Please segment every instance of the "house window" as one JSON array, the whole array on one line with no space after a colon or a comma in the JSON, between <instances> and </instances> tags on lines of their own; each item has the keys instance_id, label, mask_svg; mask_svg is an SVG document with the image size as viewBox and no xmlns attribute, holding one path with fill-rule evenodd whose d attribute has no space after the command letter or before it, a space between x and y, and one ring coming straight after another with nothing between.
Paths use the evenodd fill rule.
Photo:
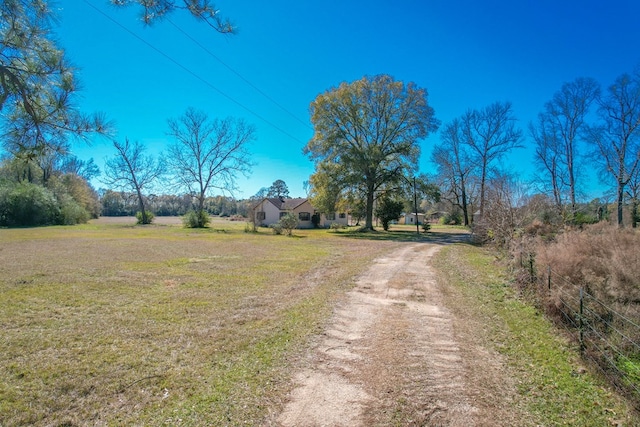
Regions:
<instances>
[{"instance_id":1,"label":"house window","mask_svg":"<svg viewBox=\"0 0 640 427\"><path fill-rule=\"evenodd\" d=\"M327 220L331 221L335 220L335 213L329 213L331 214L327 214L326 217Z\"/></svg>"},{"instance_id":2,"label":"house window","mask_svg":"<svg viewBox=\"0 0 640 427\"><path fill-rule=\"evenodd\" d=\"M263 211L258 211L260 212L256 212L256 219L260 221L261 220L265 220L266 216L265 212Z\"/></svg>"},{"instance_id":3,"label":"house window","mask_svg":"<svg viewBox=\"0 0 640 427\"><path fill-rule=\"evenodd\" d=\"M299 220L302 221L310 221L310 216L311 216L309 212L300 212L299 215Z\"/></svg>"},{"instance_id":4,"label":"house window","mask_svg":"<svg viewBox=\"0 0 640 427\"><path fill-rule=\"evenodd\" d=\"M340 213L339 216L340 219L344 219L346 218L346 214L344 213Z\"/></svg>"},{"instance_id":5,"label":"house window","mask_svg":"<svg viewBox=\"0 0 640 427\"><path fill-rule=\"evenodd\" d=\"M288 214L289 213L285 211L281 211L279 214L279 218L282 218Z\"/></svg>"}]
</instances>

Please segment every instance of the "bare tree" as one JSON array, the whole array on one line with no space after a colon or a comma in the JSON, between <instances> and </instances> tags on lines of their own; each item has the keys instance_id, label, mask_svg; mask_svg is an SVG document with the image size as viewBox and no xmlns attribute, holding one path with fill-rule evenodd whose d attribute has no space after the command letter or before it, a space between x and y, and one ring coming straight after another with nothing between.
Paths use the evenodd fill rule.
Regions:
<instances>
[{"instance_id":1,"label":"bare tree","mask_svg":"<svg viewBox=\"0 0 640 427\"><path fill-rule=\"evenodd\" d=\"M602 97L598 99L599 108L598 113L600 120L599 124L590 128L588 139L594 148L594 159L600 167L603 179L615 181L617 201L617 221L619 227L623 227L623 209L625 188L635 173L640 159L640 72L636 72L634 75L624 74L618 77Z\"/></svg>"},{"instance_id":2,"label":"bare tree","mask_svg":"<svg viewBox=\"0 0 640 427\"><path fill-rule=\"evenodd\" d=\"M500 247L506 247L514 238L516 231L523 228L531 219L525 209L522 209L525 204L527 191L518 181L514 175L503 171L496 171L487 182L486 192L487 207L479 224L474 224L474 235L482 241L490 241Z\"/></svg>"},{"instance_id":3,"label":"bare tree","mask_svg":"<svg viewBox=\"0 0 640 427\"><path fill-rule=\"evenodd\" d=\"M627 187L626 193L631 203L631 222L632 228L637 228L637 224L640 218L639 208L640 206L640 168L636 168L634 172L630 177Z\"/></svg>"},{"instance_id":4,"label":"bare tree","mask_svg":"<svg viewBox=\"0 0 640 427\"><path fill-rule=\"evenodd\" d=\"M168 163L176 188L187 192L196 200L195 208L199 218L205 216L205 198L211 190L217 189L223 192L233 192L236 188L235 179L238 174L248 175L252 165L248 145L254 138L255 128L243 121L230 118L209 120L205 113L189 108L181 118L169 120L169 135L176 140L168 149ZM201 221L195 226L202 227L206 225L206 221Z\"/></svg>"},{"instance_id":5,"label":"bare tree","mask_svg":"<svg viewBox=\"0 0 640 427\"><path fill-rule=\"evenodd\" d=\"M520 143L522 136L522 131L516 128L516 120L512 113L512 107L510 102L501 103L497 102L479 110L468 111L462 118L462 124L465 137L465 142L473 151L480 178L480 185L479 196L480 200L479 213L482 218L485 207L486 184L491 165L496 161L513 149L521 147Z\"/></svg>"},{"instance_id":6,"label":"bare tree","mask_svg":"<svg viewBox=\"0 0 640 427\"><path fill-rule=\"evenodd\" d=\"M100 175L100 170L91 157L87 162L73 155L69 155L60 161L58 166L59 170L64 173L73 173L89 181Z\"/></svg>"},{"instance_id":7,"label":"bare tree","mask_svg":"<svg viewBox=\"0 0 640 427\"><path fill-rule=\"evenodd\" d=\"M553 196L554 205L558 214L562 215L564 209L565 179L563 175L564 171L561 167L560 152L554 124L549 120L547 115L541 113L538 116L538 121L536 125L530 122L529 129L530 133L535 143L535 149L536 165L542 176L540 178L541 190L551 192Z\"/></svg>"},{"instance_id":8,"label":"bare tree","mask_svg":"<svg viewBox=\"0 0 640 427\"><path fill-rule=\"evenodd\" d=\"M152 218L147 211L144 199L143 190L153 184L164 172L165 166L162 159L156 159L151 156L145 155L145 147L138 142L132 144L126 138L124 144L114 140L113 144L117 151L117 156L107 160L105 164L105 184L118 187L122 190L129 191L135 191L137 198L137 202L140 213L139 223L144 224L150 224Z\"/></svg>"},{"instance_id":9,"label":"bare tree","mask_svg":"<svg viewBox=\"0 0 640 427\"><path fill-rule=\"evenodd\" d=\"M579 143L586 127L585 119L593 102L599 94L599 85L595 80L588 78L579 78L572 82L563 84L561 88L545 106L544 112L539 115L539 120L536 127L530 124L530 130L536 144L536 157L546 175L548 175L556 203L561 213L563 209L565 192L570 206L571 220L575 219L576 209L576 200L579 172L578 168L579 148Z\"/></svg>"},{"instance_id":10,"label":"bare tree","mask_svg":"<svg viewBox=\"0 0 640 427\"><path fill-rule=\"evenodd\" d=\"M473 169L473 165L469 156L465 149L464 140L464 136L460 119L455 119L450 123L445 125L441 133L441 143L435 146L432 155L432 161L437 164L440 180L446 182L448 193L455 197L450 201L462 210L464 225L469 226L471 222L470 220L468 203L469 203L468 181L469 176Z\"/></svg>"}]
</instances>

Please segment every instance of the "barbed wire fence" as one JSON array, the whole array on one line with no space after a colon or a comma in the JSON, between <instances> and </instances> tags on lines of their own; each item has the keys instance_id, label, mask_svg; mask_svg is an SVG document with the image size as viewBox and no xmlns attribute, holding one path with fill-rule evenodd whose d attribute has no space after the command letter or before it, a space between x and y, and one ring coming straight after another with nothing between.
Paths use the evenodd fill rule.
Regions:
<instances>
[{"instance_id":1,"label":"barbed wire fence","mask_svg":"<svg viewBox=\"0 0 640 427\"><path fill-rule=\"evenodd\" d=\"M565 329L567 333L579 346L582 358L598 369L607 380L632 400L636 408L640 409L640 321L615 309L610 305L595 297L589 290L588 284L580 284L572 282L556 272L549 266L542 272L537 271L533 254L526 257L521 257L520 262L521 268L525 269L531 283L538 285L538 291L548 315L556 324Z\"/></svg>"}]
</instances>

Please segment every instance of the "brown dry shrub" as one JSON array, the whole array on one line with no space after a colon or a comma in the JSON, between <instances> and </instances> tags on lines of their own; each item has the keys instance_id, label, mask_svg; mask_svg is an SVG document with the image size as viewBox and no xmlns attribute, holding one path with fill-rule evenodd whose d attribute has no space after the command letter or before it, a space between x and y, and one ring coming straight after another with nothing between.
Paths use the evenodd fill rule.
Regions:
<instances>
[{"instance_id":1,"label":"brown dry shrub","mask_svg":"<svg viewBox=\"0 0 640 427\"><path fill-rule=\"evenodd\" d=\"M583 288L594 297L617 312L636 319L640 317L640 242L640 234L633 229L622 229L603 223L586 226L583 230L568 231L558 236L551 244L538 240L535 248L537 269L545 269L551 266L552 276L551 294L545 307L551 316L556 313L560 304L560 295L579 295L579 288ZM602 305L598 311L605 310ZM542 288L546 289L546 283Z\"/></svg>"},{"instance_id":2,"label":"brown dry shrub","mask_svg":"<svg viewBox=\"0 0 640 427\"><path fill-rule=\"evenodd\" d=\"M629 380L613 361L611 353L633 358L637 357L640 338L640 287L640 233L632 229L622 229L603 223L586 226L581 230L570 230L558 235L553 242L545 242L538 237L535 246L537 269L545 272L537 277L537 300L550 318L574 331L580 324L585 326L586 345L584 350L587 358L596 362L617 385L628 384ZM583 301L584 314L580 323L580 288L584 288L588 294ZM548 288L547 266L551 267L551 289ZM578 333L571 335L578 341Z\"/></svg>"}]
</instances>

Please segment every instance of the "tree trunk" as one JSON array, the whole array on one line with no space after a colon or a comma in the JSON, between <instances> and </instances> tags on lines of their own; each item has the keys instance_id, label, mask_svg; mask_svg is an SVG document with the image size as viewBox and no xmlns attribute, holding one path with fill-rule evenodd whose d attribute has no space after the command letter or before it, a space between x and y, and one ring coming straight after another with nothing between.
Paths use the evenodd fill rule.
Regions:
<instances>
[{"instance_id":1,"label":"tree trunk","mask_svg":"<svg viewBox=\"0 0 640 427\"><path fill-rule=\"evenodd\" d=\"M199 228L203 228L205 227L204 220L204 215L205 207L204 209L205 199L206 197L204 192L201 192L198 198L198 205L197 209L198 219L198 226Z\"/></svg>"},{"instance_id":2,"label":"tree trunk","mask_svg":"<svg viewBox=\"0 0 640 427\"><path fill-rule=\"evenodd\" d=\"M484 212L485 196L485 189L487 169L486 161L484 161L483 164L481 173L480 192L480 200L479 213L481 220L483 217Z\"/></svg>"},{"instance_id":3,"label":"tree trunk","mask_svg":"<svg viewBox=\"0 0 640 427\"><path fill-rule=\"evenodd\" d=\"M369 184L367 190L367 195L365 221L365 230L373 230L373 215L374 193L374 188L373 184Z\"/></svg>"},{"instance_id":4,"label":"tree trunk","mask_svg":"<svg viewBox=\"0 0 640 427\"><path fill-rule=\"evenodd\" d=\"M136 189L138 200L138 204L141 214L141 224L148 224L149 222L147 218L147 214L145 208L143 200L143 196L139 187L136 184Z\"/></svg>"},{"instance_id":5,"label":"tree trunk","mask_svg":"<svg viewBox=\"0 0 640 427\"><path fill-rule=\"evenodd\" d=\"M576 219L577 208L576 199L576 188L573 155L573 145L569 142L566 154L567 158L567 163L569 178L570 204L571 202L571 223L575 223Z\"/></svg>"},{"instance_id":6,"label":"tree trunk","mask_svg":"<svg viewBox=\"0 0 640 427\"><path fill-rule=\"evenodd\" d=\"M617 190L617 215L618 227L621 228L624 226L623 221L623 210L624 188L624 184L620 181L618 181Z\"/></svg>"},{"instance_id":7,"label":"tree trunk","mask_svg":"<svg viewBox=\"0 0 640 427\"><path fill-rule=\"evenodd\" d=\"M467 202L466 189L465 191L464 181L462 181L461 184L461 190L462 206L463 214L464 226L469 226L469 218Z\"/></svg>"}]
</instances>

